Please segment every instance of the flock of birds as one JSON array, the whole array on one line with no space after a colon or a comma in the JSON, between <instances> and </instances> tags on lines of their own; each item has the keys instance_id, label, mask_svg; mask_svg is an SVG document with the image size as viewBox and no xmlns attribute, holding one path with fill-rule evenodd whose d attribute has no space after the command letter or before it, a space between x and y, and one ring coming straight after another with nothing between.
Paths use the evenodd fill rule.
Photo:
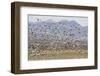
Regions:
<instances>
[{"instance_id":1,"label":"flock of birds","mask_svg":"<svg viewBox=\"0 0 100 76\"><path fill-rule=\"evenodd\" d=\"M64 48L66 46L68 50L68 48L71 49L76 49L74 48L82 49L82 47L80 46L82 43L82 42L85 44L81 45L85 47L86 50L87 48L87 37L88 31L87 27L88 29L87 25L86 27L81 26L80 24L75 21L72 21L62 20L58 22L57 22L50 20L45 21L41 21L38 19L37 19L38 21L37 22L29 23L28 32L28 49L34 52L35 51L40 51L42 49L46 49L51 47L52 49L60 47L60 43L63 48L62 44L63 46L64 44Z\"/></svg>"}]
</instances>

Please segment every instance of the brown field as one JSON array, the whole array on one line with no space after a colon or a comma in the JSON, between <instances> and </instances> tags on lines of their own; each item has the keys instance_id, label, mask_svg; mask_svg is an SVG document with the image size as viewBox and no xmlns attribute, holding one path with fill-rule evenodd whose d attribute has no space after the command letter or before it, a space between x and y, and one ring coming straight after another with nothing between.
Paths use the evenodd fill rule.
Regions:
<instances>
[{"instance_id":1,"label":"brown field","mask_svg":"<svg viewBox=\"0 0 100 76\"><path fill-rule=\"evenodd\" d=\"M46 60L50 59L48 60L53 59L74 59L87 58L88 57L88 53L87 50L77 51L73 50L69 50L65 51L67 50L63 51L50 51L44 50L46 51L38 52L33 52L35 53L29 52L28 55L28 60Z\"/></svg>"}]
</instances>

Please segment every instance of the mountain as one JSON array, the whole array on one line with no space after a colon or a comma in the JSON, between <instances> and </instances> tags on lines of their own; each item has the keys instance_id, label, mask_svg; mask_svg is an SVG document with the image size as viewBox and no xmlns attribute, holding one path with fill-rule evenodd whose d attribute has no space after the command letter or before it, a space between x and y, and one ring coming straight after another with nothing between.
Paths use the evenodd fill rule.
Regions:
<instances>
[{"instance_id":1,"label":"mountain","mask_svg":"<svg viewBox=\"0 0 100 76\"><path fill-rule=\"evenodd\" d=\"M34 22L30 22L28 26L28 29L29 33L27 33L31 36L28 38L33 37L33 39L41 40L45 40L50 41L48 40L52 41L55 40L53 41L58 40L62 41L61 40L68 42L66 41L77 41L75 40L83 41L87 42L88 36L88 26L82 26L77 22L73 20L74 21L63 20L57 21L59 22L55 21L54 21L50 19L47 19L49 20Z\"/></svg>"}]
</instances>

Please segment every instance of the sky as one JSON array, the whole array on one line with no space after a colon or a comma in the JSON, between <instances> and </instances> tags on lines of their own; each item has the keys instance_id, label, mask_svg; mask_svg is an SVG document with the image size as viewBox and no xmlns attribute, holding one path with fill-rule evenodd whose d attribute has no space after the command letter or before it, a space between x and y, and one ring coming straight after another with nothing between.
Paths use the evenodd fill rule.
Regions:
<instances>
[{"instance_id":1,"label":"sky","mask_svg":"<svg viewBox=\"0 0 100 76\"><path fill-rule=\"evenodd\" d=\"M45 15L28 15L28 21L31 22L44 21L48 20L52 20L56 22L60 21L61 20L66 20L71 21L75 20L76 21L82 26L88 26L88 17L84 17L74 16L55 16L51 15L53 16L47 15L49 16Z\"/></svg>"}]
</instances>

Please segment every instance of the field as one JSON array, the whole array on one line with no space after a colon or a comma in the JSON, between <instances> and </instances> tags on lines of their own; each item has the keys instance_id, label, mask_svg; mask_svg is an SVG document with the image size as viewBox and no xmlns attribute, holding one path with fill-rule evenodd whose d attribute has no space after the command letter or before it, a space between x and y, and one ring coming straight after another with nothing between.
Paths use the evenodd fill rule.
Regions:
<instances>
[{"instance_id":1,"label":"field","mask_svg":"<svg viewBox=\"0 0 100 76\"><path fill-rule=\"evenodd\" d=\"M74 59L87 58L88 56L87 50L77 51L73 50L69 50L65 51L67 50L63 51L50 51L44 50L46 51L38 52L32 52L34 53L30 52L28 54L28 60L46 60L50 59L48 60L53 59Z\"/></svg>"}]
</instances>

